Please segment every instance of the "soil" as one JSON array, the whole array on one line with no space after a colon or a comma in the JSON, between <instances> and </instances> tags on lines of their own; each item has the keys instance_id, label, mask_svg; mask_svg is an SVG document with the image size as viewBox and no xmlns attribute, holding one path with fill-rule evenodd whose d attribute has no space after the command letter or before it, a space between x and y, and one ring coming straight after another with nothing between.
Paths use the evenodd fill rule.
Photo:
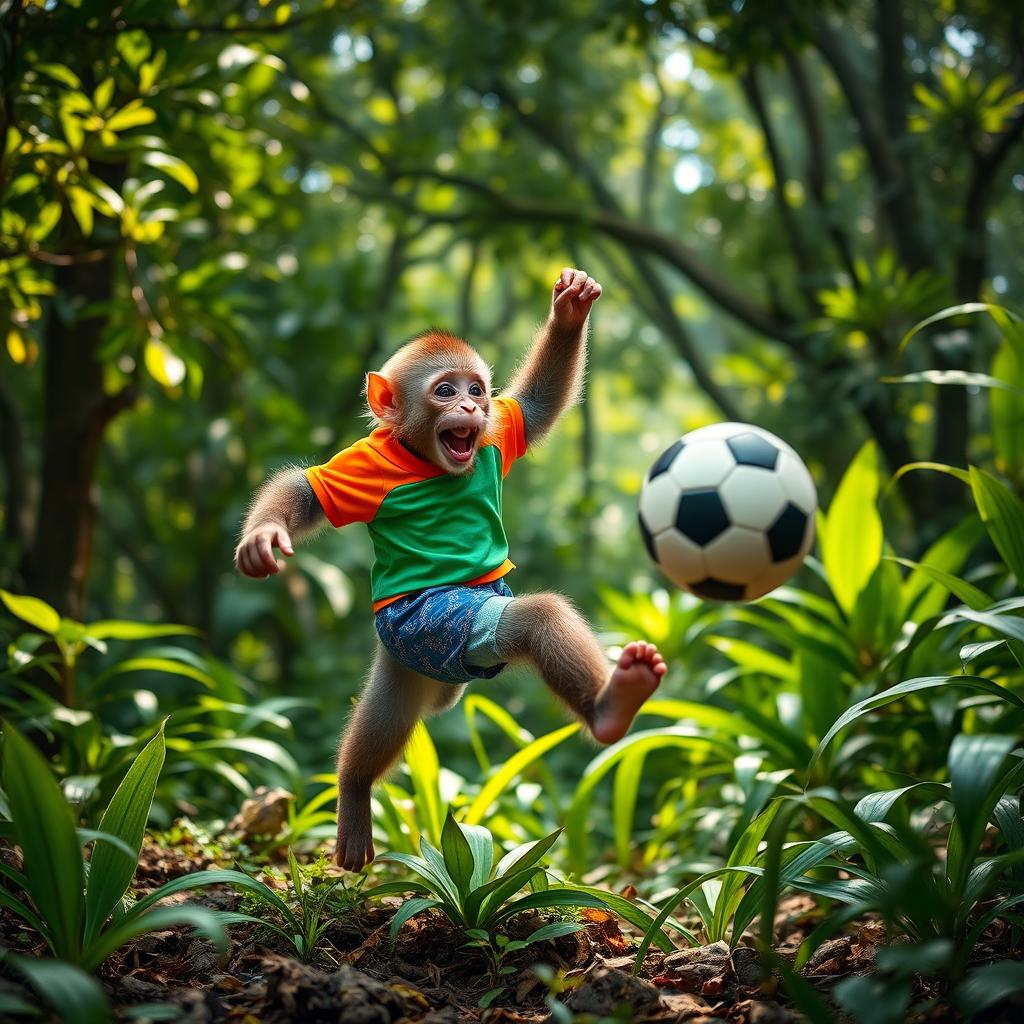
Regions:
<instances>
[{"instance_id":1,"label":"soil","mask_svg":"<svg viewBox=\"0 0 1024 1024\"><path fill-rule=\"evenodd\" d=\"M273 934L255 925L233 926L229 952L222 958L205 940L192 938L185 928L154 932L120 949L99 972L117 1020L167 1019L171 1007L186 1024L463 1024L538 1024L552 1020L549 989L531 968L541 962L564 975L564 991L557 997L584 1021L689 1022L696 1024L785 1024L805 1020L791 1006L777 977L763 974L757 950L743 944L732 950L723 942L666 953L650 950L637 977L632 974L636 936L624 933L616 917L594 909L582 912L583 931L523 950L512 958L517 971L509 976L506 990L485 1010L478 1003L493 984L481 955L463 947L464 939L443 915L431 911L405 923L393 948L388 937L390 920L401 899L369 901L333 919L313 964L303 964ZM856 931L825 943L805 967L801 976L829 1003L828 992L842 978L868 973L884 933L878 924L865 920ZM140 895L177 876L215 866L199 844L170 848L149 844L144 848L134 887ZM817 921L813 901L806 896L794 896L779 906L777 954L789 959ZM43 956L46 948L10 915L0 914L0 947ZM240 897L227 887L212 887L181 898L217 909L239 910ZM507 930L512 937L525 937L545 920L520 915ZM37 1004L34 994L9 976L0 978L0 988ZM1020 1021L1020 1005L984 1017L991 1022ZM917 1021L947 1021L957 1018L937 1006ZM148 1017L140 1005L163 1004L163 1015ZM835 1009L836 1022L848 1019Z\"/></svg>"}]
</instances>

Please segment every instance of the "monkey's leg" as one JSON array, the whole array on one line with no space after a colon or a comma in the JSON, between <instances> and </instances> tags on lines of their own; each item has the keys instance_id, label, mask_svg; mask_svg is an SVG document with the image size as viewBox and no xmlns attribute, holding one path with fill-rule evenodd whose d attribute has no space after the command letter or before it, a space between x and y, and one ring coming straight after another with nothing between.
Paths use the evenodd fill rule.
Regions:
<instances>
[{"instance_id":1,"label":"monkey's leg","mask_svg":"<svg viewBox=\"0 0 1024 1024\"><path fill-rule=\"evenodd\" d=\"M340 742L337 765L339 793L337 846L334 860L340 866L356 872L373 859L370 797L372 785L400 755L417 721L437 699L437 689L441 684L420 675L401 665L378 643L375 658L366 682Z\"/></svg>"},{"instance_id":2,"label":"monkey's leg","mask_svg":"<svg viewBox=\"0 0 1024 1024\"><path fill-rule=\"evenodd\" d=\"M614 668L610 669L599 643L587 623L569 601L557 594L545 593L514 598L503 612L497 628L497 650L509 660L525 660L532 663L547 684L588 727L596 739L605 743L615 742L624 735L637 711L655 690L667 669L654 644L635 642L627 645Z\"/></svg>"}]
</instances>

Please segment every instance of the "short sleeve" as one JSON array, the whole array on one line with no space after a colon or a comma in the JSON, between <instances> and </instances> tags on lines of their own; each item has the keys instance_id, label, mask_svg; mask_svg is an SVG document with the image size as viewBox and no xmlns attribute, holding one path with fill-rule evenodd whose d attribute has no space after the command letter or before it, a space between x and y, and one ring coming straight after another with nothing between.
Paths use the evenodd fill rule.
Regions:
<instances>
[{"instance_id":1,"label":"short sleeve","mask_svg":"<svg viewBox=\"0 0 1024 1024\"><path fill-rule=\"evenodd\" d=\"M492 402L495 414L491 430L491 438L500 451L502 463L502 477L507 476L514 461L522 457L527 451L524 417L519 403L512 397L498 397Z\"/></svg>"},{"instance_id":2,"label":"short sleeve","mask_svg":"<svg viewBox=\"0 0 1024 1024\"><path fill-rule=\"evenodd\" d=\"M383 483L373 451L365 441L361 441L333 456L327 463L307 468L304 472L329 522L337 528L356 522L370 522L376 514L383 496Z\"/></svg>"}]
</instances>

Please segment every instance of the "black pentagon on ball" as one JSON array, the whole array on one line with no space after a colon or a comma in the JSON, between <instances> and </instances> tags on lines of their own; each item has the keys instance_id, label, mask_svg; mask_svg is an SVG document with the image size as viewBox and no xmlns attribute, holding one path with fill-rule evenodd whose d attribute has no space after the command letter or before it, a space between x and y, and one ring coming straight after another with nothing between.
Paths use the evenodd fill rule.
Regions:
<instances>
[{"instance_id":1,"label":"black pentagon on ball","mask_svg":"<svg viewBox=\"0 0 1024 1024\"><path fill-rule=\"evenodd\" d=\"M676 526L682 534L698 545L706 545L730 526L730 519L716 490L704 490L684 493L680 498L676 516Z\"/></svg>"},{"instance_id":2,"label":"black pentagon on ball","mask_svg":"<svg viewBox=\"0 0 1024 1024\"><path fill-rule=\"evenodd\" d=\"M778 449L764 438L752 432L744 432L727 439L727 444L738 464L756 466L768 469L774 469L778 458Z\"/></svg>"},{"instance_id":3,"label":"black pentagon on ball","mask_svg":"<svg viewBox=\"0 0 1024 1024\"><path fill-rule=\"evenodd\" d=\"M683 440L678 440L662 453L654 463L648 475L648 480L652 480L656 477L667 471L678 454L684 446Z\"/></svg>"},{"instance_id":4,"label":"black pentagon on ball","mask_svg":"<svg viewBox=\"0 0 1024 1024\"><path fill-rule=\"evenodd\" d=\"M700 582L689 584L690 589L699 596L707 599L719 601L739 601L744 598L745 586L721 581L712 577L708 577Z\"/></svg>"},{"instance_id":5,"label":"black pentagon on ball","mask_svg":"<svg viewBox=\"0 0 1024 1024\"><path fill-rule=\"evenodd\" d=\"M799 552L804 540L808 516L794 504L789 502L766 533L774 562L781 562L796 556Z\"/></svg>"},{"instance_id":6,"label":"black pentagon on ball","mask_svg":"<svg viewBox=\"0 0 1024 1024\"><path fill-rule=\"evenodd\" d=\"M642 514L638 514L638 521L641 533L644 543L652 561L657 562L657 556L653 537L644 520Z\"/></svg>"}]
</instances>

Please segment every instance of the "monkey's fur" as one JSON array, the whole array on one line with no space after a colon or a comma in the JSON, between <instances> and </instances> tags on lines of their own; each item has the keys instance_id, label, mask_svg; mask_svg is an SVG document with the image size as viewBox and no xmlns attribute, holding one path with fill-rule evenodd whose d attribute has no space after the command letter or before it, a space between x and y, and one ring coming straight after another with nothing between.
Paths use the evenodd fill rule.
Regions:
<instances>
[{"instance_id":1,"label":"monkey's fur","mask_svg":"<svg viewBox=\"0 0 1024 1024\"><path fill-rule=\"evenodd\" d=\"M498 622L496 648L504 660L531 664L549 687L601 742L613 742L624 733L637 708L657 686L666 667L652 644L630 643L609 681L609 664L595 636L578 611L559 593L540 593L513 598ZM378 641L373 663L340 743L337 764L339 790L336 862L357 871L374 857L370 812L371 785L396 761L418 719L453 707L466 687L434 680L400 664ZM459 402L459 414L483 425L474 438L478 448L490 416L490 370L466 342L442 331L429 331L410 342L389 359L379 373L367 375L367 395L373 420L389 428L415 453L452 473L472 472L473 462L454 466L439 447L440 426ZM550 317L538 330L531 348L505 394L517 400L522 411L528 445L542 440L563 412L578 399L582 387L589 310L601 287L580 271L565 270L555 286ZM258 492L245 519L235 561L247 575L264 576L280 571L272 547L291 555L291 537L305 538L326 524L326 518L302 470L291 467L278 473ZM459 398L444 405L432 393L438 378L459 382ZM481 382L475 389L462 390L469 379Z\"/></svg>"}]
</instances>

